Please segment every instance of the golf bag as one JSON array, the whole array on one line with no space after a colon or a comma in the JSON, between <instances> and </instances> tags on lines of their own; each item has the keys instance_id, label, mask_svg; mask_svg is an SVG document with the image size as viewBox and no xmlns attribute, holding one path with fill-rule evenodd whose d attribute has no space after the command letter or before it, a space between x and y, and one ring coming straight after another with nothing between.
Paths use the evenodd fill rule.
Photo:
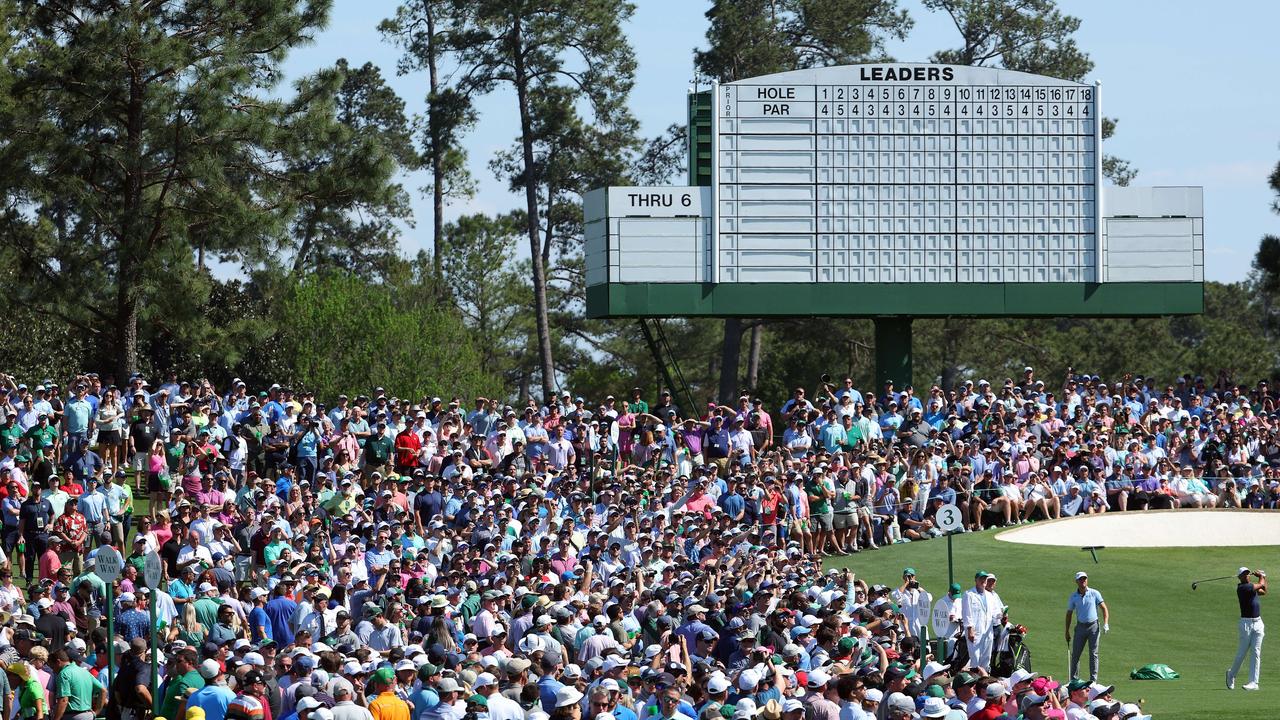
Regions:
<instances>
[{"instance_id":1,"label":"golf bag","mask_svg":"<svg viewBox=\"0 0 1280 720\"><path fill-rule=\"evenodd\" d=\"M1028 630L1023 626L1010 624L1006 622L1004 626L997 628L992 664L992 674L999 677L1007 677L1019 668L1030 671L1032 667L1031 653L1023 641Z\"/></svg>"},{"instance_id":2,"label":"golf bag","mask_svg":"<svg viewBox=\"0 0 1280 720\"><path fill-rule=\"evenodd\" d=\"M998 677L1007 677L1017 668L1031 670L1033 665L1030 650L1023 641L1028 630L1024 626L1007 623L996 627L993 648L991 674ZM944 661L953 675L966 667L969 661L968 651L962 629L950 641L951 650Z\"/></svg>"}]
</instances>

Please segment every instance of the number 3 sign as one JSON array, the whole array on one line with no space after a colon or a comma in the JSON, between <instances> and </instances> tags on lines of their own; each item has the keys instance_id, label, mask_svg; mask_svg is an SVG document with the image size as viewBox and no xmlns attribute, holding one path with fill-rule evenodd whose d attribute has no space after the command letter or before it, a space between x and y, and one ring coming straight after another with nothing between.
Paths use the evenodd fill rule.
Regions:
<instances>
[{"instance_id":1,"label":"number 3 sign","mask_svg":"<svg viewBox=\"0 0 1280 720\"><path fill-rule=\"evenodd\" d=\"M939 508L936 513L936 523L939 529L948 533L957 531L962 528L962 516L959 508L954 504L948 504Z\"/></svg>"}]
</instances>

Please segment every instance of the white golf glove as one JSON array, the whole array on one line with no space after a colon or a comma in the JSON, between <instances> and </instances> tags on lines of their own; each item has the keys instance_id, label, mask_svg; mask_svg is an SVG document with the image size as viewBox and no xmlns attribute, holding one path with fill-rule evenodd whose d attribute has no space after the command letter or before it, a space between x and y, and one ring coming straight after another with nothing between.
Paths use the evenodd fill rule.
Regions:
<instances>
[{"instance_id":1,"label":"white golf glove","mask_svg":"<svg viewBox=\"0 0 1280 720\"><path fill-rule=\"evenodd\" d=\"M1104 624L1103 629L1104 634L1109 633L1109 623L1105 623L1107 624Z\"/></svg>"}]
</instances>

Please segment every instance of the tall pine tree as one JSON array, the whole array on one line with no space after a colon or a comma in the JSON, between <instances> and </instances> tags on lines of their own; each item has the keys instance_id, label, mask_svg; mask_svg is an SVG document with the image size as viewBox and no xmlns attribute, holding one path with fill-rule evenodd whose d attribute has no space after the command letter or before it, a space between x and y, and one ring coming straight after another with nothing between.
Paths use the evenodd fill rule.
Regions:
<instances>
[{"instance_id":1,"label":"tall pine tree","mask_svg":"<svg viewBox=\"0 0 1280 720\"><path fill-rule=\"evenodd\" d=\"M254 256L278 241L288 222L279 190L285 103L271 98L288 51L308 42L327 19L328 0L266 0L103 3L90 0L17 0L6 40L12 44L3 61L0 110L0 190L10 202L0 229L0 246L19 259L24 276L32 279L25 300L65 320L105 349L121 376L139 367L139 323L163 319L165 303L192 301L163 291L166 282L198 273L197 254L233 262Z\"/></svg>"}]
</instances>

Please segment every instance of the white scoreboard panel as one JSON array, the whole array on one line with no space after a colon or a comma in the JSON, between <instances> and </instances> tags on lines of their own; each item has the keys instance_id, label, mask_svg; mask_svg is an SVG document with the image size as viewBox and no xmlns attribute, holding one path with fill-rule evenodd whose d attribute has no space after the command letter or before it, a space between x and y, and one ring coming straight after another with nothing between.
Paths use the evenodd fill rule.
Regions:
<instances>
[{"instance_id":1,"label":"white scoreboard panel","mask_svg":"<svg viewBox=\"0 0 1280 720\"><path fill-rule=\"evenodd\" d=\"M719 282L1042 283L1100 281L1100 129L1097 86L998 69L935 65L885 64L832 67L776 74L717 86L714 116L713 255L709 274Z\"/></svg>"}]
</instances>

